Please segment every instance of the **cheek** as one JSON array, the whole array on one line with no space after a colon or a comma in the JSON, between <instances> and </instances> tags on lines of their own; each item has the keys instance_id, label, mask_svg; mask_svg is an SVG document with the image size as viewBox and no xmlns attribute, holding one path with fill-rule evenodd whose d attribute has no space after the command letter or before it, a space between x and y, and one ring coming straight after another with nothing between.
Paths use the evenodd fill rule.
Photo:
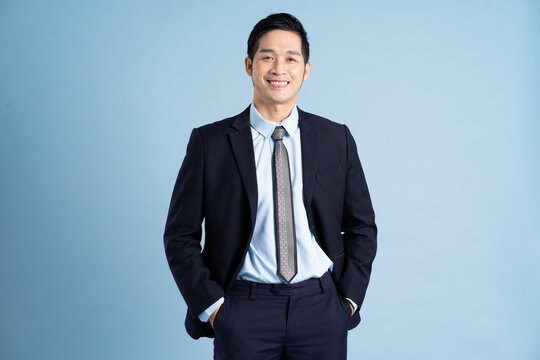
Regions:
<instances>
[{"instance_id":1,"label":"cheek","mask_svg":"<svg viewBox=\"0 0 540 360\"><path fill-rule=\"evenodd\" d=\"M295 69L291 71L291 73L295 78L297 81L301 81L301 80L303 73L303 69L301 68L295 68Z\"/></svg>"}]
</instances>

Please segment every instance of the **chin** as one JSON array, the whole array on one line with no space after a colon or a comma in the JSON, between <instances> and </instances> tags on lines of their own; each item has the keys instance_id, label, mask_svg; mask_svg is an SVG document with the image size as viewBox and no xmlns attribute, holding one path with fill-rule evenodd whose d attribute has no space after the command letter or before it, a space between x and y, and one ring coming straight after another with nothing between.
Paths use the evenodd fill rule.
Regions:
<instances>
[{"instance_id":1,"label":"chin","mask_svg":"<svg viewBox=\"0 0 540 360\"><path fill-rule=\"evenodd\" d=\"M270 98L273 100L271 101L278 103L285 103L291 100L293 98L289 96L274 96Z\"/></svg>"}]
</instances>

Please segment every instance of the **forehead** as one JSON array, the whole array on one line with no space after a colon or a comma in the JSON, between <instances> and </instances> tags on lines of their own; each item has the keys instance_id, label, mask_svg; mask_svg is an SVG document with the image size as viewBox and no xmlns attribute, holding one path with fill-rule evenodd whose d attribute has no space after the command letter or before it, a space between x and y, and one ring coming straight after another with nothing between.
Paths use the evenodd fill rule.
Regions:
<instances>
[{"instance_id":1,"label":"forehead","mask_svg":"<svg viewBox=\"0 0 540 360\"><path fill-rule=\"evenodd\" d=\"M258 52L262 49L270 49L275 51L282 50L294 50L299 51L301 50L302 42L300 35L296 33L290 31L280 30L272 30L262 35L259 39L259 46L257 50Z\"/></svg>"}]
</instances>

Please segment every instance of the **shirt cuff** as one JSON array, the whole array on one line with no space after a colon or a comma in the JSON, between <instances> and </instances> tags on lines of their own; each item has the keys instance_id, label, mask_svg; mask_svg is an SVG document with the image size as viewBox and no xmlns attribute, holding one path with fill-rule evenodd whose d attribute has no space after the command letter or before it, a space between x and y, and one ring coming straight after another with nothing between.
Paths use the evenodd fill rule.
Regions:
<instances>
[{"instance_id":1,"label":"shirt cuff","mask_svg":"<svg viewBox=\"0 0 540 360\"><path fill-rule=\"evenodd\" d=\"M355 313L358 307L356 303L351 299L350 298L346 298L346 300L351 301L349 302L353 305L354 311Z\"/></svg>"},{"instance_id":2,"label":"shirt cuff","mask_svg":"<svg viewBox=\"0 0 540 360\"><path fill-rule=\"evenodd\" d=\"M224 302L224 298L222 297L219 299L204 311L198 315L199 320L201 320L203 322L207 322L215 310Z\"/></svg>"}]
</instances>

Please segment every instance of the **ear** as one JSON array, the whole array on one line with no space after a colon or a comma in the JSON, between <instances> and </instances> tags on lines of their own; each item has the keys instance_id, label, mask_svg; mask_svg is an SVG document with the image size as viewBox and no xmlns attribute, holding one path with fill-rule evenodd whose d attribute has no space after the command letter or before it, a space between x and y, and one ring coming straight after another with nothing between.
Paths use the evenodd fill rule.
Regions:
<instances>
[{"instance_id":1,"label":"ear","mask_svg":"<svg viewBox=\"0 0 540 360\"><path fill-rule=\"evenodd\" d=\"M252 63L251 59L247 56L245 59L245 66L246 72L248 76L252 76Z\"/></svg>"},{"instance_id":2,"label":"ear","mask_svg":"<svg viewBox=\"0 0 540 360\"><path fill-rule=\"evenodd\" d=\"M304 72L303 81L306 81L308 78L310 73L311 65L308 61L305 65Z\"/></svg>"}]
</instances>

